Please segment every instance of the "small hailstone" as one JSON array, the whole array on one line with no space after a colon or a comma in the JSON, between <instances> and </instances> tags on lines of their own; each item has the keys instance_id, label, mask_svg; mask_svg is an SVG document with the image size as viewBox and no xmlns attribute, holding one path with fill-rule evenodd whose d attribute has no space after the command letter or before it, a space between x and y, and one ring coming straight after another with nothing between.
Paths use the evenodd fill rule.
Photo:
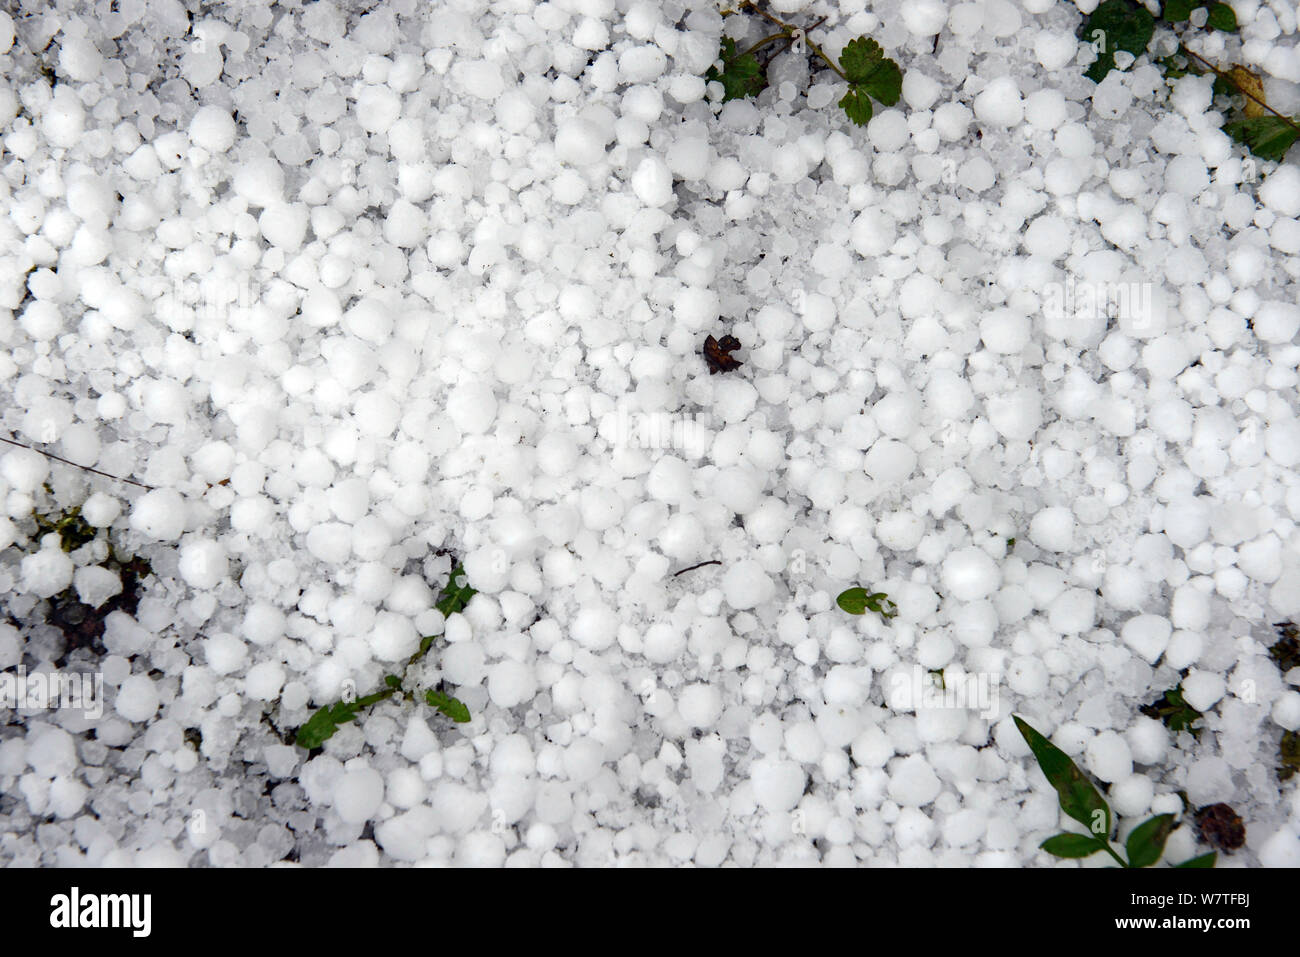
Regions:
<instances>
[{"instance_id":1,"label":"small hailstone","mask_svg":"<svg viewBox=\"0 0 1300 957\"><path fill-rule=\"evenodd\" d=\"M153 717L159 706L160 701L157 687L152 679L146 675L132 675L124 680L118 690L114 708L122 718L132 722L143 722Z\"/></svg>"},{"instance_id":2,"label":"small hailstone","mask_svg":"<svg viewBox=\"0 0 1300 957\"><path fill-rule=\"evenodd\" d=\"M76 569L73 580L80 602L97 609L110 598L122 592L122 583L119 575L106 567L95 565L89 565Z\"/></svg>"},{"instance_id":3,"label":"small hailstone","mask_svg":"<svg viewBox=\"0 0 1300 957\"><path fill-rule=\"evenodd\" d=\"M922 807L934 801L942 789L942 784L924 756L915 754L898 760L890 777L888 792L890 799L903 807Z\"/></svg>"},{"instance_id":4,"label":"small hailstone","mask_svg":"<svg viewBox=\"0 0 1300 957\"><path fill-rule=\"evenodd\" d=\"M363 768L346 772L337 781L334 788L334 809L344 821L353 824L363 824L377 813L384 797L384 780L379 772L370 768Z\"/></svg>"},{"instance_id":5,"label":"small hailstone","mask_svg":"<svg viewBox=\"0 0 1300 957\"><path fill-rule=\"evenodd\" d=\"M672 175L666 163L655 156L648 156L640 161L632 175L631 182L633 192L642 203L649 207L659 207L667 204L673 197Z\"/></svg>"},{"instance_id":6,"label":"small hailstone","mask_svg":"<svg viewBox=\"0 0 1300 957\"><path fill-rule=\"evenodd\" d=\"M722 584L723 592L728 604L737 609L749 609L757 607L770 599L774 592L775 586L769 574L765 571L760 563L754 560L742 560L731 565L724 574Z\"/></svg>"},{"instance_id":7,"label":"small hailstone","mask_svg":"<svg viewBox=\"0 0 1300 957\"><path fill-rule=\"evenodd\" d=\"M130 527L146 537L158 541L176 541L184 530L186 522L186 509L184 500L179 493L171 489L155 489L144 493L133 505L130 516Z\"/></svg>"},{"instance_id":8,"label":"small hailstone","mask_svg":"<svg viewBox=\"0 0 1300 957\"><path fill-rule=\"evenodd\" d=\"M194 540L185 543L180 549L178 569L181 576L189 585L199 590L211 590L224 580L228 572L228 562L225 548L219 542L208 540Z\"/></svg>"},{"instance_id":9,"label":"small hailstone","mask_svg":"<svg viewBox=\"0 0 1300 957\"><path fill-rule=\"evenodd\" d=\"M1114 731L1102 731L1087 744L1087 760L1089 769L1103 782L1111 783L1122 780L1132 773L1132 753L1125 739Z\"/></svg>"},{"instance_id":10,"label":"small hailstone","mask_svg":"<svg viewBox=\"0 0 1300 957\"><path fill-rule=\"evenodd\" d=\"M678 693L677 700L678 711L688 727L705 729L712 728L722 713L722 697L717 689L707 684L697 683L685 687Z\"/></svg>"},{"instance_id":11,"label":"small hailstone","mask_svg":"<svg viewBox=\"0 0 1300 957\"><path fill-rule=\"evenodd\" d=\"M1029 539L1038 547L1048 551L1067 552L1073 550L1076 521L1072 510L1066 506L1055 506L1040 509L1031 521L1029 531Z\"/></svg>"},{"instance_id":12,"label":"small hailstone","mask_svg":"<svg viewBox=\"0 0 1300 957\"><path fill-rule=\"evenodd\" d=\"M1173 626L1167 618L1149 614L1142 614L1129 619L1121 628L1121 639L1136 653L1150 664L1154 664L1168 645Z\"/></svg>"},{"instance_id":13,"label":"small hailstone","mask_svg":"<svg viewBox=\"0 0 1300 957\"><path fill-rule=\"evenodd\" d=\"M750 780L755 798L760 806L770 812L789 811L795 807L803 793L806 779L803 769L793 761L770 758L761 758L752 762L750 770Z\"/></svg>"},{"instance_id":14,"label":"small hailstone","mask_svg":"<svg viewBox=\"0 0 1300 957\"><path fill-rule=\"evenodd\" d=\"M995 561L983 550L972 546L955 551L944 560L941 573L946 593L959 601L973 601L985 598L997 590L1001 576Z\"/></svg>"},{"instance_id":15,"label":"small hailstone","mask_svg":"<svg viewBox=\"0 0 1300 957\"><path fill-rule=\"evenodd\" d=\"M1300 728L1300 692L1290 690L1281 695L1275 703L1271 713L1273 721L1287 731L1295 731Z\"/></svg>"},{"instance_id":16,"label":"small hailstone","mask_svg":"<svg viewBox=\"0 0 1300 957\"><path fill-rule=\"evenodd\" d=\"M1015 79L1009 76L1003 76L992 80L975 98L973 105L975 116L983 123L989 126L1008 128L1019 124L1024 117L1024 108L1019 87Z\"/></svg>"},{"instance_id":17,"label":"small hailstone","mask_svg":"<svg viewBox=\"0 0 1300 957\"><path fill-rule=\"evenodd\" d=\"M49 598L61 592L73 583L75 567L71 558L56 544L49 540L55 536L48 536L42 547L36 552L23 558L20 565L23 589L40 598Z\"/></svg>"},{"instance_id":18,"label":"small hailstone","mask_svg":"<svg viewBox=\"0 0 1300 957\"><path fill-rule=\"evenodd\" d=\"M265 701L274 700L280 693L286 677L285 669L277 662L260 662L249 669L244 679L245 692L252 700Z\"/></svg>"}]
</instances>

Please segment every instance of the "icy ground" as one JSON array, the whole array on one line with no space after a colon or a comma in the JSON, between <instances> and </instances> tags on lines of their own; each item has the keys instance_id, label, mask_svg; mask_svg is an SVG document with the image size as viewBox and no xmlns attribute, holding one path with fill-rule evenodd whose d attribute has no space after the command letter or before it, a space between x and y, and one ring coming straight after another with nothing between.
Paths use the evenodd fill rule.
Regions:
<instances>
[{"instance_id":1,"label":"icy ground","mask_svg":"<svg viewBox=\"0 0 1300 957\"><path fill-rule=\"evenodd\" d=\"M6 445L0 453L0 668L102 674L105 710L6 709L0 739L0 861L22 864L664 864L1057 865L1037 844L1068 823L1010 719L1019 713L1105 785L1123 831L1150 814L1227 801L1247 823L1247 844L1220 865L1300 865L1300 795L1275 775L1280 735L1300 727L1300 672L1282 673L1266 655L1275 623L1300 614L1299 168L1255 160L1225 135L1208 77L1167 80L1145 55L1097 85L1081 75L1095 54L1075 34L1094 1L772 0L770 11L797 24L828 18L814 37L833 57L851 37L872 35L905 71L903 100L858 129L835 106L844 86L795 51L779 56L758 99L725 103L703 82L725 24L713 0L444 0L232 2L25 0L0 17L0 389L4 436L153 488L152 492ZM1280 0L1232 0L1241 34L1189 30L1189 43L1213 62L1257 69L1275 108L1300 113L1297 6ZM474 716L458 726L422 703L380 703L311 756L282 737L346 693L365 694L433 633L420 687L444 682ZM105 544L152 564L134 611L107 614L102 649L71 647L46 616L66 588L95 606L122 592ZM68 555L31 517L73 508L105 533ZM1137 710L1180 682L1203 730L1175 733ZM834 598L855 584L890 595L899 617L848 616ZM432 609L455 557L478 592L462 616ZM711 376L699 352L708 333L741 341L739 370ZM743 48L772 28L743 14L724 20ZM1169 839L1168 861L1208 851L1184 825ZM940 669L952 699L929 698Z\"/></svg>"}]
</instances>

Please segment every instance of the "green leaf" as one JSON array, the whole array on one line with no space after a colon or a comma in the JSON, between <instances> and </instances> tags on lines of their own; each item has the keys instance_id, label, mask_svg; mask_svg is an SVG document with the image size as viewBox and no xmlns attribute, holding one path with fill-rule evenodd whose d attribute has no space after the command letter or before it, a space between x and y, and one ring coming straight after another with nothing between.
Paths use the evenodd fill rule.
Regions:
<instances>
[{"instance_id":1,"label":"green leaf","mask_svg":"<svg viewBox=\"0 0 1300 957\"><path fill-rule=\"evenodd\" d=\"M836 599L838 607L851 614L860 615L869 610L879 614L887 620L897 616L897 605L884 593L868 593L864 588L855 587L842 592Z\"/></svg>"},{"instance_id":2,"label":"green leaf","mask_svg":"<svg viewBox=\"0 0 1300 957\"><path fill-rule=\"evenodd\" d=\"M1300 136L1300 131L1293 121L1274 115L1267 115L1233 121L1225 124L1222 129L1234 140L1247 146L1250 151L1262 159L1280 162L1290 148Z\"/></svg>"},{"instance_id":3,"label":"green leaf","mask_svg":"<svg viewBox=\"0 0 1300 957\"><path fill-rule=\"evenodd\" d=\"M859 126L865 126L870 120L873 114L873 108L869 97L854 87L850 88L838 103L852 122Z\"/></svg>"},{"instance_id":4,"label":"green leaf","mask_svg":"<svg viewBox=\"0 0 1300 957\"><path fill-rule=\"evenodd\" d=\"M384 681L387 686L394 689L399 689L401 686L401 678L395 675L390 674L385 676Z\"/></svg>"},{"instance_id":5,"label":"green leaf","mask_svg":"<svg viewBox=\"0 0 1300 957\"><path fill-rule=\"evenodd\" d=\"M1166 813L1153 817L1139 825L1131 832L1126 842L1126 852L1130 868L1149 867L1158 861L1162 853L1168 836L1174 825L1174 815Z\"/></svg>"},{"instance_id":6,"label":"green leaf","mask_svg":"<svg viewBox=\"0 0 1300 957\"><path fill-rule=\"evenodd\" d=\"M1108 838L1111 832L1112 820L1110 808L1095 787L1083 774L1068 756L1020 718L1013 716L1016 725L1029 746L1046 778L1057 791L1061 808L1071 818L1081 823L1100 839ZM1100 820L1105 831L1096 830L1094 826Z\"/></svg>"},{"instance_id":7,"label":"green leaf","mask_svg":"<svg viewBox=\"0 0 1300 957\"><path fill-rule=\"evenodd\" d=\"M1217 851L1212 851L1207 853L1193 858L1173 866L1180 869L1201 869L1214 868L1217 858Z\"/></svg>"},{"instance_id":8,"label":"green leaf","mask_svg":"<svg viewBox=\"0 0 1300 957\"><path fill-rule=\"evenodd\" d=\"M1207 25L1216 30L1227 32L1235 32L1239 29L1234 10L1224 2L1211 2L1209 6Z\"/></svg>"},{"instance_id":9,"label":"green leaf","mask_svg":"<svg viewBox=\"0 0 1300 957\"><path fill-rule=\"evenodd\" d=\"M427 703L457 723L466 723L471 721L471 716L467 707L459 700L442 692L431 689L426 692L426 699Z\"/></svg>"},{"instance_id":10,"label":"green leaf","mask_svg":"<svg viewBox=\"0 0 1300 957\"><path fill-rule=\"evenodd\" d=\"M1104 849L1101 841L1094 837L1068 832L1064 832L1048 838L1040 844L1041 848L1059 858L1081 858L1089 856Z\"/></svg>"},{"instance_id":11,"label":"green leaf","mask_svg":"<svg viewBox=\"0 0 1300 957\"><path fill-rule=\"evenodd\" d=\"M340 702L320 708L312 716L297 732L294 743L310 751L317 748L336 733L339 725L353 721L357 716L357 701L351 702Z\"/></svg>"},{"instance_id":12,"label":"green leaf","mask_svg":"<svg viewBox=\"0 0 1300 957\"><path fill-rule=\"evenodd\" d=\"M723 62L723 69L720 73L716 67L711 66L705 75L706 81L716 81L721 83L724 91L723 102L748 97L757 96L767 85L756 56L752 53L742 54L737 53L735 40L730 37L722 37L719 57Z\"/></svg>"},{"instance_id":13,"label":"green leaf","mask_svg":"<svg viewBox=\"0 0 1300 957\"><path fill-rule=\"evenodd\" d=\"M902 74L898 64L893 60L885 57L879 43L871 38L863 36L850 41L844 48L839 58L840 64L850 85L886 105L895 105L901 96Z\"/></svg>"},{"instance_id":14,"label":"green leaf","mask_svg":"<svg viewBox=\"0 0 1300 957\"><path fill-rule=\"evenodd\" d=\"M1145 52L1154 32L1154 18L1145 8L1129 0L1104 0L1085 20L1082 26L1082 41L1096 46L1098 58L1084 74L1098 84L1115 66L1114 53L1122 49L1136 57Z\"/></svg>"},{"instance_id":15,"label":"green leaf","mask_svg":"<svg viewBox=\"0 0 1300 957\"><path fill-rule=\"evenodd\" d=\"M1187 731L1195 737L1199 736L1200 729L1192 726L1202 717L1201 713L1186 703L1182 696L1181 684L1164 693L1160 698L1148 705L1140 707L1139 711L1145 716L1161 720L1172 732Z\"/></svg>"},{"instance_id":16,"label":"green leaf","mask_svg":"<svg viewBox=\"0 0 1300 957\"><path fill-rule=\"evenodd\" d=\"M446 617L464 610L469 601L477 592L468 585L467 578L463 585L457 585L457 579L464 577L464 566L458 563L452 569L447 584L440 593L434 606Z\"/></svg>"},{"instance_id":17,"label":"green leaf","mask_svg":"<svg viewBox=\"0 0 1300 957\"><path fill-rule=\"evenodd\" d=\"M1168 22L1180 22L1188 20L1194 7L1193 0L1168 0L1164 3L1161 16Z\"/></svg>"}]
</instances>

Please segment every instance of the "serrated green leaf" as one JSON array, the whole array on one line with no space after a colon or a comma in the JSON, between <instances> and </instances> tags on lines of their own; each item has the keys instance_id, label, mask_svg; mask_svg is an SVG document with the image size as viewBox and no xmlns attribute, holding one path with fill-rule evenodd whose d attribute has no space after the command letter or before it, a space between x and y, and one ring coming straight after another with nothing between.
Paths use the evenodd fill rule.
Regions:
<instances>
[{"instance_id":1,"label":"serrated green leaf","mask_svg":"<svg viewBox=\"0 0 1300 957\"><path fill-rule=\"evenodd\" d=\"M464 610L469 601L477 592L468 585L467 578L462 585L457 580L464 577L464 566L458 563L452 568L447 584L440 593L434 606L446 617Z\"/></svg>"},{"instance_id":2,"label":"serrated green leaf","mask_svg":"<svg viewBox=\"0 0 1300 957\"><path fill-rule=\"evenodd\" d=\"M1222 129L1235 141L1243 144L1253 153L1262 159L1280 162L1290 148L1300 136L1300 129L1282 117L1269 115L1233 121L1225 124Z\"/></svg>"},{"instance_id":3,"label":"serrated green leaf","mask_svg":"<svg viewBox=\"0 0 1300 957\"><path fill-rule=\"evenodd\" d=\"M1083 774L1068 756L1020 718L1013 715L1015 723L1038 762L1046 778L1058 793L1061 809L1071 818L1081 823L1100 839L1109 838L1112 826L1110 807L1093 784ZM1093 828L1099 822L1104 826L1104 832Z\"/></svg>"},{"instance_id":4,"label":"serrated green leaf","mask_svg":"<svg viewBox=\"0 0 1300 957\"><path fill-rule=\"evenodd\" d=\"M1164 3L1161 15L1166 22L1180 22L1188 20L1195 5L1193 0L1168 0Z\"/></svg>"},{"instance_id":5,"label":"serrated green leaf","mask_svg":"<svg viewBox=\"0 0 1300 957\"><path fill-rule=\"evenodd\" d=\"M1213 2L1209 4L1207 26L1220 31L1235 32L1239 29L1235 13L1231 7L1221 2Z\"/></svg>"},{"instance_id":6,"label":"serrated green leaf","mask_svg":"<svg viewBox=\"0 0 1300 957\"><path fill-rule=\"evenodd\" d=\"M1173 866L1180 869L1203 869L1215 867L1217 856L1217 851L1211 851L1206 854L1198 856Z\"/></svg>"},{"instance_id":7,"label":"serrated green leaf","mask_svg":"<svg viewBox=\"0 0 1300 957\"><path fill-rule=\"evenodd\" d=\"M1138 708L1143 715L1160 720L1173 732L1186 731L1199 738L1200 729L1192 726L1202 717L1201 713L1186 703L1182 696L1181 684L1166 691L1160 698L1148 705Z\"/></svg>"},{"instance_id":8,"label":"serrated green leaf","mask_svg":"<svg viewBox=\"0 0 1300 957\"><path fill-rule=\"evenodd\" d=\"M1163 852L1166 841L1174 825L1174 816L1170 814L1160 814L1138 825L1130 834L1126 842L1126 850L1129 866L1133 868L1149 867L1158 861Z\"/></svg>"},{"instance_id":9,"label":"serrated green leaf","mask_svg":"<svg viewBox=\"0 0 1300 957\"><path fill-rule=\"evenodd\" d=\"M842 51L839 61L850 86L884 104L890 106L895 105L901 96L902 72L895 61L884 56L882 49L874 39L863 36L850 41Z\"/></svg>"},{"instance_id":10,"label":"serrated green leaf","mask_svg":"<svg viewBox=\"0 0 1300 957\"><path fill-rule=\"evenodd\" d=\"M1084 74L1099 84L1115 66L1114 53L1122 49L1136 57L1145 52L1154 32L1154 18L1144 7L1129 0L1104 0L1084 21L1082 27L1082 41L1096 46L1098 58Z\"/></svg>"},{"instance_id":11,"label":"serrated green leaf","mask_svg":"<svg viewBox=\"0 0 1300 957\"><path fill-rule=\"evenodd\" d=\"M716 81L721 83L724 91L723 102L748 97L757 96L767 85L756 56L752 54L738 54L734 38L722 37L719 57L723 62L722 72L711 66L704 76L707 81Z\"/></svg>"},{"instance_id":12,"label":"serrated green leaf","mask_svg":"<svg viewBox=\"0 0 1300 957\"><path fill-rule=\"evenodd\" d=\"M1055 856L1062 858L1083 858L1104 850L1102 843L1096 838L1071 832L1064 832L1048 838L1040 844L1040 848Z\"/></svg>"},{"instance_id":13,"label":"serrated green leaf","mask_svg":"<svg viewBox=\"0 0 1300 957\"><path fill-rule=\"evenodd\" d=\"M466 723L472 720L468 708L459 700L442 692L431 689L426 692L426 702L456 723Z\"/></svg>"},{"instance_id":14,"label":"serrated green leaf","mask_svg":"<svg viewBox=\"0 0 1300 957\"><path fill-rule=\"evenodd\" d=\"M865 126L873 116L873 108L869 96L853 87L849 88L838 104L845 112L848 118L858 126Z\"/></svg>"}]
</instances>

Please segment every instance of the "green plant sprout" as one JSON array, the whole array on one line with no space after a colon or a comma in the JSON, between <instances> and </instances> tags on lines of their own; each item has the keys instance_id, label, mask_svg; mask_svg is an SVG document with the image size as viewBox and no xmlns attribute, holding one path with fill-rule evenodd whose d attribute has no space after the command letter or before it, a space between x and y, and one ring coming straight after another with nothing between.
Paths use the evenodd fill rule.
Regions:
<instances>
[{"instance_id":1,"label":"green plant sprout","mask_svg":"<svg viewBox=\"0 0 1300 957\"><path fill-rule=\"evenodd\" d=\"M886 57L877 41L864 36L851 40L844 48L837 64L807 35L824 22L825 18L804 29L781 20L748 0L744 0L733 10L722 10L723 15L749 10L769 21L779 29L743 51L738 51L734 39L723 36L719 56L721 68L714 64L705 74L705 80L719 82L723 89L723 102L757 95L768 85L756 53L767 45L780 42L787 46L803 43L848 85L848 89L838 104L854 124L864 126L873 116L873 99L887 106L896 105L901 95L902 71L895 61Z\"/></svg>"},{"instance_id":2,"label":"green plant sprout","mask_svg":"<svg viewBox=\"0 0 1300 957\"><path fill-rule=\"evenodd\" d=\"M1166 691L1160 698L1148 705L1143 706L1138 710L1145 716L1160 720L1173 732L1187 731L1197 740L1201 729L1193 726L1203 715L1183 699L1181 684Z\"/></svg>"},{"instance_id":3,"label":"green plant sprout","mask_svg":"<svg viewBox=\"0 0 1300 957\"><path fill-rule=\"evenodd\" d=\"M1169 78L1210 73L1215 75L1214 93L1218 95L1241 95L1247 102L1223 125L1223 131L1263 160L1280 161L1300 136L1300 123L1271 107L1263 98L1263 89L1258 77L1238 64L1224 71L1190 49L1181 41L1181 24L1192 22L1194 12L1205 10L1205 28L1233 34L1239 29L1233 8L1222 2L1201 3L1194 0L1165 0L1159 19L1134 0L1106 0L1082 20L1081 37L1097 51L1097 58L1084 73L1099 84L1115 66L1115 53L1122 50L1136 57L1148 51L1158 21L1165 24L1179 36L1174 52L1155 58Z\"/></svg>"},{"instance_id":4,"label":"green plant sprout","mask_svg":"<svg viewBox=\"0 0 1300 957\"><path fill-rule=\"evenodd\" d=\"M1143 822L1131 831L1124 846L1126 857L1119 854L1110 843L1114 822L1111 809L1098 790L1069 757L1018 716L1012 717L1048 781L1058 793L1060 806L1067 816L1084 825L1090 833L1062 832L1044 840L1039 846L1056 857L1078 859L1100 852L1108 853L1122 868L1149 868L1160 860L1168 837L1176 825L1173 814L1159 814ZM1212 851L1173 866L1180 868L1213 868L1218 852Z\"/></svg>"},{"instance_id":5,"label":"green plant sprout","mask_svg":"<svg viewBox=\"0 0 1300 957\"><path fill-rule=\"evenodd\" d=\"M854 615L862 615L868 610L878 614L887 621L895 617L898 612L897 606L884 592L868 593L863 587L855 587L842 592L836 599L837 604L842 610Z\"/></svg>"},{"instance_id":6,"label":"green plant sprout","mask_svg":"<svg viewBox=\"0 0 1300 957\"><path fill-rule=\"evenodd\" d=\"M395 696L414 702L417 693L405 688L405 678L411 667L421 660L433 646L435 636L421 637L419 646L406 662L401 675L389 674L384 677L384 688L365 696L337 702L318 708L294 736L295 744L308 750L319 748L338 731L339 726L355 721L363 710ZM447 584L440 593L435 606L445 617L463 610L476 592L466 581L457 583L464 575L464 568L458 563L452 568ZM423 701L458 724L472 720L468 708L459 700L438 689L427 689L423 694Z\"/></svg>"}]
</instances>

